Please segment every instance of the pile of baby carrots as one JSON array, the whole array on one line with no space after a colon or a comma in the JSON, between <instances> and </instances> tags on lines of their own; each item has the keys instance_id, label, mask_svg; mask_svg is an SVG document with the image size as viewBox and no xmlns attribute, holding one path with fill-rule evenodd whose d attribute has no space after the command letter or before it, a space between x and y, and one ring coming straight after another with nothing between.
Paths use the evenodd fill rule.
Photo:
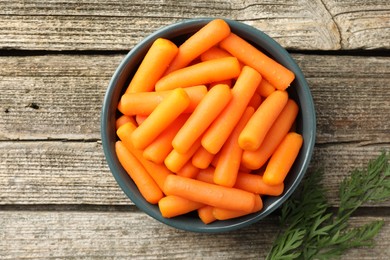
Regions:
<instances>
[{"instance_id":1,"label":"pile of baby carrots","mask_svg":"<svg viewBox=\"0 0 390 260\"><path fill-rule=\"evenodd\" d=\"M301 148L303 141L302 136L294 131L294 123L298 113L298 106L294 100L290 98L286 90L296 76L291 71L263 53L248 42L232 32L228 24L223 19L215 19L208 23L179 46L167 39L159 38L152 44L120 100L118 106L121 115L116 122L117 134L119 138L115 146L118 159L136 185L147 202L157 204L163 216L169 218L195 211L205 224L218 220L229 219L260 211L263 207L262 198L266 196L277 196L283 193L285 179Z\"/></svg>"}]
</instances>

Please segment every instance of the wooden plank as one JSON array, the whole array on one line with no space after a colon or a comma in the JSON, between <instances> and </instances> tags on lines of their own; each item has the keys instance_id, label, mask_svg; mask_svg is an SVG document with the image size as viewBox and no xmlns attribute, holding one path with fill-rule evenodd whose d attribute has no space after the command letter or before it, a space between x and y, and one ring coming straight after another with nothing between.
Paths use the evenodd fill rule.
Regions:
<instances>
[{"instance_id":1,"label":"wooden plank","mask_svg":"<svg viewBox=\"0 0 390 260\"><path fill-rule=\"evenodd\" d=\"M104 95L111 76L120 62L124 55L46 55L44 56L10 57L0 57L0 94L0 140L42 140L55 139L76 140L85 139L100 139L100 131L99 118ZM309 83L314 98L317 115L317 143L352 142L359 142L363 144L376 143L390 143L390 131L390 86L388 82L390 78L390 57L327 56L294 54L294 58L302 69Z\"/></svg>"},{"instance_id":2,"label":"wooden plank","mask_svg":"<svg viewBox=\"0 0 390 260\"><path fill-rule=\"evenodd\" d=\"M0 99L0 139L100 139L100 127L99 118L104 95L110 79L122 59L123 55L98 56L94 55L51 55L43 56L0 57L3 66L0 69L0 88L1 92Z\"/></svg>"},{"instance_id":3,"label":"wooden plank","mask_svg":"<svg viewBox=\"0 0 390 260\"><path fill-rule=\"evenodd\" d=\"M241 21L263 30L287 48L304 50L369 49L390 49L390 7L388 1L382 0L368 1L356 1L352 0L344 1L325 0L307 1L290 1L287 5L284 0L259 2L255 1L199 1L195 2L181 1L169 1L162 3L155 0L140 3L132 1L69 1L65 5L57 1L45 1L44 4L36 0L24 1L22 5L17 1L8 1L3 3L0 12L0 21L4 26L0 30L0 48L8 49L59 50L126 50L133 46L148 34L161 27L177 21L197 17L224 17Z\"/></svg>"},{"instance_id":4,"label":"wooden plank","mask_svg":"<svg viewBox=\"0 0 390 260\"><path fill-rule=\"evenodd\" d=\"M0 11L0 22L3 26L0 30L0 49L57 50L128 50L148 34L163 26L183 20L198 17L222 17L242 21L262 30L280 42L284 47L294 49L316 49L329 50L340 49L340 37L335 23L321 0L305 1L294 0L287 3L283 0L262 2L234 0L229 2L216 0L212 1L165 1L149 0L141 4L137 1L104 1L100 0L80 1L69 1L65 4L57 1L47 1L43 4L36 0L24 1L22 5L19 1L13 0L6 3Z\"/></svg>"},{"instance_id":5,"label":"wooden plank","mask_svg":"<svg viewBox=\"0 0 390 260\"><path fill-rule=\"evenodd\" d=\"M234 232L213 235L187 232L173 229L162 224L139 212L100 212L36 211L0 211L0 238L0 258L5 259L59 259L104 259L108 258L123 259L264 259L278 231L277 219L271 216L251 226ZM389 249L390 245L390 216L382 217L354 217L351 222L352 226L358 226L379 219L384 219L385 224L375 240L375 247L354 249L343 255L342 259L390 259Z\"/></svg>"},{"instance_id":6,"label":"wooden plank","mask_svg":"<svg viewBox=\"0 0 390 260\"><path fill-rule=\"evenodd\" d=\"M313 97L316 110L317 120L317 137L316 142L321 144L339 142L361 142L362 144L377 143L390 143L390 125L389 121L390 107L390 87L388 83L390 76L390 67L389 58L385 57L336 56L330 55L322 56L318 55L293 55L308 81Z\"/></svg>"},{"instance_id":7,"label":"wooden plank","mask_svg":"<svg viewBox=\"0 0 390 260\"><path fill-rule=\"evenodd\" d=\"M109 170L103 154L101 144L94 142L81 143L73 142L0 142L0 204L95 204L99 205L112 204L127 205L132 203L121 190Z\"/></svg>"},{"instance_id":8,"label":"wooden plank","mask_svg":"<svg viewBox=\"0 0 390 260\"><path fill-rule=\"evenodd\" d=\"M18 141L20 142L0 142L0 205L62 204L76 205L81 204L112 205L130 205L130 201L121 190L110 172L103 154L101 144L94 142L60 142L56 141L46 142L39 141L35 142ZM339 184L344 177L349 175L353 169L364 167L370 159L376 157L382 149L390 150L390 144L371 146L360 146L355 144L341 145L316 146L308 174L318 169L323 168L325 172L324 185L327 190L329 199L332 205L337 206L338 200L338 190ZM390 206L390 201L380 204Z\"/></svg>"},{"instance_id":9,"label":"wooden plank","mask_svg":"<svg viewBox=\"0 0 390 260\"><path fill-rule=\"evenodd\" d=\"M345 1L327 0L323 2L329 11L338 27L341 37L341 49L390 49L390 2L385 0L362 1L350 0Z\"/></svg>"}]
</instances>

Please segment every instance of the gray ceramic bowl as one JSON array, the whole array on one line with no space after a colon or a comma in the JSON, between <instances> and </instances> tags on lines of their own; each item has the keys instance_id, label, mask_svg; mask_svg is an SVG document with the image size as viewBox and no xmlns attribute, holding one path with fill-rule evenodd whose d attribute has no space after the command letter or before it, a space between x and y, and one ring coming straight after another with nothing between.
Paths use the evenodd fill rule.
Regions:
<instances>
[{"instance_id":1,"label":"gray ceramic bowl","mask_svg":"<svg viewBox=\"0 0 390 260\"><path fill-rule=\"evenodd\" d=\"M233 32L245 39L295 73L296 78L288 90L291 97L296 100L300 108L297 120L297 132L303 135L304 143L296 160L285 181L285 192L279 197L265 197L263 201L264 205L262 211L239 218L211 223L207 225L203 224L195 214L189 214L169 219L162 217L157 206L150 204L144 200L133 182L121 166L116 156L114 146L117 139L115 131L115 122L117 115L117 105L120 97L153 41L160 37L169 39L178 44L209 22L211 18L187 20L162 28L147 37L133 48L125 57L116 70L109 84L104 100L101 117L101 133L104 152L110 169L114 177L124 192L138 208L157 220L170 226L187 231L213 233L230 231L245 227L262 219L278 208L294 191L302 179L309 165L315 141L316 123L314 106L309 87L299 67L284 48L264 33L248 25L236 21L226 20Z\"/></svg>"}]
</instances>

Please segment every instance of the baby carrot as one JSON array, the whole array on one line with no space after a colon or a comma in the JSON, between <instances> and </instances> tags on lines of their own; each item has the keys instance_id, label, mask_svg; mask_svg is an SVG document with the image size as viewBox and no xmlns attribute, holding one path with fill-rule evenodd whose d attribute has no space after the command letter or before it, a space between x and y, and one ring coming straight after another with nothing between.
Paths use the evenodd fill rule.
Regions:
<instances>
[{"instance_id":1,"label":"baby carrot","mask_svg":"<svg viewBox=\"0 0 390 260\"><path fill-rule=\"evenodd\" d=\"M265 136L278 116L285 106L288 100L288 95L286 91L282 91L278 90L273 93L265 99L253 115L241 133L238 140L239 144L242 149L247 150L253 151L259 148L259 147L263 141Z\"/></svg>"},{"instance_id":2,"label":"baby carrot","mask_svg":"<svg viewBox=\"0 0 390 260\"><path fill-rule=\"evenodd\" d=\"M167 176L173 173L168 170L164 165L157 164L150 161L145 158L142 153L142 150L135 149L131 141L131 133L136 129L136 125L132 123L126 123L117 130L117 134L119 138L128 150L134 155L147 171L149 174L160 188L163 192L164 183Z\"/></svg>"},{"instance_id":3,"label":"baby carrot","mask_svg":"<svg viewBox=\"0 0 390 260\"><path fill-rule=\"evenodd\" d=\"M155 139L143 150L143 156L147 159L152 161L156 163L163 163L168 154L172 151L173 147L172 146L172 141L181 127L182 127L188 118L189 114L182 114L173 122Z\"/></svg>"},{"instance_id":4,"label":"baby carrot","mask_svg":"<svg viewBox=\"0 0 390 260\"><path fill-rule=\"evenodd\" d=\"M132 136L132 141L135 148L139 149L143 149L147 146L165 129L188 107L190 101L188 96L186 92L181 88L177 88L167 97L163 100L138 128L133 131Z\"/></svg>"},{"instance_id":5,"label":"baby carrot","mask_svg":"<svg viewBox=\"0 0 390 260\"><path fill-rule=\"evenodd\" d=\"M237 176L237 179L235 184L234 187L240 189L257 194L265 195L278 196L283 192L284 188L284 184L283 182L279 184L275 185L269 185L265 183L264 183L262 175L249 173L239 172Z\"/></svg>"},{"instance_id":6,"label":"baby carrot","mask_svg":"<svg viewBox=\"0 0 390 260\"><path fill-rule=\"evenodd\" d=\"M172 93L172 90L166 90L168 91L147 92L127 93L122 96L119 102L118 106L118 110L122 113L129 116L136 115L149 115L166 97ZM190 100L190 104L182 113L188 113L192 112L199 103L202 98L206 95L207 89L205 85L198 85L200 86L189 87L184 89L188 96Z\"/></svg>"},{"instance_id":7,"label":"baby carrot","mask_svg":"<svg viewBox=\"0 0 390 260\"><path fill-rule=\"evenodd\" d=\"M250 212L253 210L255 203L255 195L251 193L242 190L220 186L219 185L206 183L198 180L187 178L175 175L171 175L166 178L164 188L168 195L176 195L194 201L220 208Z\"/></svg>"},{"instance_id":8,"label":"baby carrot","mask_svg":"<svg viewBox=\"0 0 390 260\"><path fill-rule=\"evenodd\" d=\"M276 185L269 185L264 183L262 175L250 173L240 171L237 175L236 181L233 187L239 189L247 191L255 194L276 196L280 195L284 189L284 185L283 183ZM214 183L214 175L215 169L212 167L208 167L210 168L200 170L195 178L196 179L208 183Z\"/></svg>"},{"instance_id":9,"label":"baby carrot","mask_svg":"<svg viewBox=\"0 0 390 260\"><path fill-rule=\"evenodd\" d=\"M179 197L179 196L170 195L161 199L158 203L159 209L163 217L170 218L181 215L185 214L198 209L204 206L204 204Z\"/></svg>"},{"instance_id":10,"label":"baby carrot","mask_svg":"<svg viewBox=\"0 0 390 260\"><path fill-rule=\"evenodd\" d=\"M267 56L259 50L249 43L232 32L230 35L220 42L220 47L226 50L234 56L238 58L241 62L255 69L269 82L279 90L285 90L291 83L295 77L294 73L285 67L274 60Z\"/></svg>"},{"instance_id":11,"label":"baby carrot","mask_svg":"<svg viewBox=\"0 0 390 260\"><path fill-rule=\"evenodd\" d=\"M261 96L257 93L255 92L250 101L248 105L249 106L253 107L256 110L260 105L262 101L262 100Z\"/></svg>"},{"instance_id":12,"label":"baby carrot","mask_svg":"<svg viewBox=\"0 0 390 260\"><path fill-rule=\"evenodd\" d=\"M210 164L212 165L210 166L216 167L217 164L220 156L220 155L219 151L218 153L214 154L214 156Z\"/></svg>"},{"instance_id":13,"label":"baby carrot","mask_svg":"<svg viewBox=\"0 0 390 260\"><path fill-rule=\"evenodd\" d=\"M211 223L216 220L216 219L213 214L213 211L214 207L206 205L198 209L198 215L201 220L204 224L208 224Z\"/></svg>"},{"instance_id":14,"label":"baby carrot","mask_svg":"<svg viewBox=\"0 0 390 260\"><path fill-rule=\"evenodd\" d=\"M153 179L164 193L165 193L164 188L164 184L167 177L168 176L174 174L166 168L163 164L157 164L146 159L142 156L142 151L140 150L133 151L133 153L141 163Z\"/></svg>"},{"instance_id":15,"label":"baby carrot","mask_svg":"<svg viewBox=\"0 0 390 260\"><path fill-rule=\"evenodd\" d=\"M200 170L200 169L194 166L191 161L187 161L187 162L176 174L183 177L190 178L195 178Z\"/></svg>"},{"instance_id":16,"label":"baby carrot","mask_svg":"<svg viewBox=\"0 0 390 260\"><path fill-rule=\"evenodd\" d=\"M263 97L267 97L272 93L275 91L275 87L272 86L268 81L263 78L258 87L256 91L259 95Z\"/></svg>"},{"instance_id":17,"label":"baby carrot","mask_svg":"<svg viewBox=\"0 0 390 260\"><path fill-rule=\"evenodd\" d=\"M240 217L248 214L248 212L242 211L231 210L220 208L214 208L213 211L213 216L218 220L225 220ZM249 213L254 213L260 211L263 207L263 203L261 197L258 195L256 195L255 198L255 204L251 212Z\"/></svg>"},{"instance_id":18,"label":"baby carrot","mask_svg":"<svg viewBox=\"0 0 390 260\"><path fill-rule=\"evenodd\" d=\"M130 153L123 143L120 141L115 142L115 150L119 161L136 185L143 197L150 203L155 204L164 196L161 190L145 169L140 162L136 159L132 153Z\"/></svg>"},{"instance_id":19,"label":"baby carrot","mask_svg":"<svg viewBox=\"0 0 390 260\"><path fill-rule=\"evenodd\" d=\"M215 168L213 167L208 167L208 168L200 170L195 178L200 181L213 184L214 182L213 175L214 177Z\"/></svg>"},{"instance_id":20,"label":"baby carrot","mask_svg":"<svg viewBox=\"0 0 390 260\"><path fill-rule=\"evenodd\" d=\"M226 85L221 85L223 84L212 87L200 102L188 119L177 133L172 142L172 146L180 153L185 153L191 148L194 143L203 133L209 126L229 102L231 98L231 92L230 88Z\"/></svg>"},{"instance_id":21,"label":"baby carrot","mask_svg":"<svg viewBox=\"0 0 390 260\"><path fill-rule=\"evenodd\" d=\"M136 123L135 119L134 118L134 117L129 116L125 115L121 115L120 117L116 119L116 129L118 129L118 128L126 123L131 122L135 125Z\"/></svg>"},{"instance_id":22,"label":"baby carrot","mask_svg":"<svg viewBox=\"0 0 390 260\"><path fill-rule=\"evenodd\" d=\"M138 126L142 124L146 119L148 116L149 115L136 115L135 118L135 120Z\"/></svg>"},{"instance_id":23,"label":"baby carrot","mask_svg":"<svg viewBox=\"0 0 390 260\"><path fill-rule=\"evenodd\" d=\"M154 89L154 85L163 74L167 68L178 52L178 49L176 45L170 41L166 39L158 38L152 45L148 51L136 72L131 81L126 91L126 93L142 92L147 91L151 91Z\"/></svg>"},{"instance_id":24,"label":"baby carrot","mask_svg":"<svg viewBox=\"0 0 390 260\"><path fill-rule=\"evenodd\" d=\"M258 149L254 151L244 151L242 158L242 165L250 169L257 169L263 166L268 160L284 137L289 131L292 125L295 120L299 110L298 106L294 100L289 99L280 114L275 121L264 138L264 140Z\"/></svg>"},{"instance_id":25,"label":"baby carrot","mask_svg":"<svg viewBox=\"0 0 390 260\"><path fill-rule=\"evenodd\" d=\"M224 20L220 19L216 19L211 21L187 39L184 43L179 46L178 52L176 56L173 60L165 73L165 76L173 71L180 69L187 66L190 62L196 58L208 49L220 42L223 39L229 35L230 31L230 27Z\"/></svg>"},{"instance_id":26,"label":"baby carrot","mask_svg":"<svg viewBox=\"0 0 390 260\"><path fill-rule=\"evenodd\" d=\"M209 49L201 54L200 57L201 61L205 61L222 58L228 57L232 57L232 55L228 52L216 46L214 46Z\"/></svg>"},{"instance_id":27,"label":"baby carrot","mask_svg":"<svg viewBox=\"0 0 390 260\"><path fill-rule=\"evenodd\" d=\"M237 125L233 130L231 134L223 146L220 152L220 157L216 166L214 174L214 183L224 186L229 187L233 187L236 181L237 176L240 166L242 154L242 150L238 143L238 138L242 130L250 119L254 112L254 107L247 107L245 111Z\"/></svg>"},{"instance_id":28,"label":"baby carrot","mask_svg":"<svg viewBox=\"0 0 390 260\"><path fill-rule=\"evenodd\" d=\"M240 73L240 66L237 58L233 57L227 57L198 63L194 65L183 68L175 71L163 77L156 83L155 87L156 91L159 91L173 89L181 87L182 88L199 85L206 84L214 82L233 78L237 77Z\"/></svg>"},{"instance_id":29,"label":"baby carrot","mask_svg":"<svg viewBox=\"0 0 390 260\"><path fill-rule=\"evenodd\" d=\"M277 185L282 183L287 175L295 160L298 154L303 142L303 138L299 133L291 132L286 135L273 154L270 159L268 163L265 171L263 176L263 180L266 184L273 185Z\"/></svg>"},{"instance_id":30,"label":"baby carrot","mask_svg":"<svg viewBox=\"0 0 390 260\"><path fill-rule=\"evenodd\" d=\"M232 85L232 80L230 79L227 80L224 80L210 83L209 85L209 89L210 89L215 86L221 84L228 85L230 89Z\"/></svg>"},{"instance_id":31,"label":"baby carrot","mask_svg":"<svg viewBox=\"0 0 390 260\"><path fill-rule=\"evenodd\" d=\"M192 164L198 168L201 169L206 169L210 164L213 159L214 155L209 152L202 146L198 148L198 149L195 153L192 158Z\"/></svg>"},{"instance_id":32,"label":"baby carrot","mask_svg":"<svg viewBox=\"0 0 390 260\"><path fill-rule=\"evenodd\" d=\"M261 80L261 75L256 71L248 66L244 66L234 86L231 91L232 93L232 98L225 108L219 115L205 132L202 139L202 146L211 153L216 154L221 148L240 119Z\"/></svg>"},{"instance_id":33,"label":"baby carrot","mask_svg":"<svg viewBox=\"0 0 390 260\"><path fill-rule=\"evenodd\" d=\"M164 161L164 163L168 169L175 173L179 172L180 169L191 159L194 154L199 148L201 145L200 138L198 138L198 139L186 153L180 153L174 149L168 154Z\"/></svg>"},{"instance_id":34,"label":"baby carrot","mask_svg":"<svg viewBox=\"0 0 390 260\"><path fill-rule=\"evenodd\" d=\"M200 57L201 61L206 61L216 59L224 58L228 57L232 57L232 55L226 51L222 49L217 47L218 46L213 46L213 47L203 53L202 53ZM230 88L232 85L232 79L226 79L228 80L224 80L210 83L209 88L211 88L216 85L221 84L225 84L229 86ZM240 64L240 67L242 67L242 64Z\"/></svg>"}]
</instances>

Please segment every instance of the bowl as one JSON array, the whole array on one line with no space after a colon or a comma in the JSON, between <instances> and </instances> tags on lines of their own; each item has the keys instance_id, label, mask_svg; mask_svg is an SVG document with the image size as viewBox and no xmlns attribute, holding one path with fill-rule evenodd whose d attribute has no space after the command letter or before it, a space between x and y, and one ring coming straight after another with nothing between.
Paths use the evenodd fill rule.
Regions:
<instances>
[{"instance_id":1,"label":"bowl","mask_svg":"<svg viewBox=\"0 0 390 260\"><path fill-rule=\"evenodd\" d=\"M179 44L214 18L199 18L186 20L164 27L149 35L134 47L124 58L113 75L105 95L101 115L101 134L104 153L109 167L118 184L131 201L141 210L153 218L167 225L178 229L195 232L212 233L225 232L239 229L257 222L272 213L288 199L300 183L308 167L314 147L316 128L315 109L309 87L299 67L286 50L274 40L263 32L246 24L232 20L224 19L231 26L231 31L243 38L274 59L295 73L296 78L288 89L289 94L299 105L300 111L297 117L296 131L303 136L304 143L285 181L285 189L282 195L275 197L263 197L263 209L259 212L233 219L204 224L196 215L191 213L169 219L162 216L157 205L152 205L144 199L133 182L120 164L116 156L114 144L118 140L115 130L115 120L118 115L117 107L120 97L152 43L158 38L165 38Z\"/></svg>"}]
</instances>

